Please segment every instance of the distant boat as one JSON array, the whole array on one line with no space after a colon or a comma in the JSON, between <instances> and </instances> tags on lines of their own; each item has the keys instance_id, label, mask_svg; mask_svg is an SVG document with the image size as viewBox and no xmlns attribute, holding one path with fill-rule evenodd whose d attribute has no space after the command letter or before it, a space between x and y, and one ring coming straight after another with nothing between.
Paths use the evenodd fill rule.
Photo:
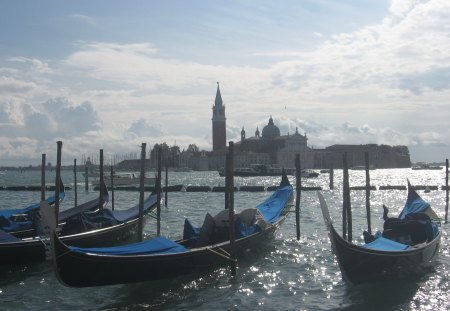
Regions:
<instances>
[{"instance_id":1,"label":"distant boat","mask_svg":"<svg viewBox=\"0 0 450 311\"><path fill-rule=\"evenodd\" d=\"M301 170L301 177L306 178L314 178L319 176L320 174L317 172L313 170L308 169L305 169Z\"/></svg>"},{"instance_id":2,"label":"distant boat","mask_svg":"<svg viewBox=\"0 0 450 311\"><path fill-rule=\"evenodd\" d=\"M283 169L287 175L292 175L296 172L294 168L285 168L277 166L267 165L269 164L253 164L252 166L246 167L235 168L233 174L234 176L241 177L267 176L282 176ZM220 176L225 176L225 170L223 167L218 170Z\"/></svg>"},{"instance_id":3,"label":"distant boat","mask_svg":"<svg viewBox=\"0 0 450 311\"><path fill-rule=\"evenodd\" d=\"M115 173L114 175L113 173L113 178L114 186L139 185L140 181L140 176L133 173ZM147 175L144 179L144 184L149 185L154 185L156 179L153 177L147 177ZM111 183L111 179L110 175L105 174L104 177L104 182L108 185L112 184ZM93 184L95 186L99 186L100 182L100 178L98 177L94 179Z\"/></svg>"},{"instance_id":4,"label":"distant boat","mask_svg":"<svg viewBox=\"0 0 450 311\"><path fill-rule=\"evenodd\" d=\"M421 163L417 165L412 167L412 170L440 170L444 167L440 166L435 166L424 163Z\"/></svg>"},{"instance_id":5,"label":"distant boat","mask_svg":"<svg viewBox=\"0 0 450 311\"><path fill-rule=\"evenodd\" d=\"M355 166L350 169L352 170L365 170L365 166L363 165L359 165L361 166ZM374 165L370 165L369 168L369 170L374 170L376 169Z\"/></svg>"}]
</instances>

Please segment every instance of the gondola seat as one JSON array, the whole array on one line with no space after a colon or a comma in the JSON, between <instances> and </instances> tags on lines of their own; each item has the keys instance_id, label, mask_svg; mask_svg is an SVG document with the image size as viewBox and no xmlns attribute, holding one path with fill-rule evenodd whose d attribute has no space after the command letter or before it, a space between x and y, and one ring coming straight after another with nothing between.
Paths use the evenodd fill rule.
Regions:
<instances>
[{"instance_id":1,"label":"gondola seat","mask_svg":"<svg viewBox=\"0 0 450 311\"><path fill-rule=\"evenodd\" d=\"M429 242L435 237L433 225L428 215L421 213L416 213L405 216L405 219L393 218L387 218L384 224L383 237L390 239L394 241L411 245L416 245L425 242Z\"/></svg>"},{"instance_id":2,"label":"gondola seat","mask_svg":"<svg viewBox=\"0 0 450 311\"><path fill-rule=\"evenodd\" d=\"M116 225L120 223L114 216L113 212L108 209L102 209L92 212L85 212L72 217L67 219L66 223L63 227L63 234L66 235L71 234L75 234L92 230L99 229Z\"/></svg>"}]
</instances>

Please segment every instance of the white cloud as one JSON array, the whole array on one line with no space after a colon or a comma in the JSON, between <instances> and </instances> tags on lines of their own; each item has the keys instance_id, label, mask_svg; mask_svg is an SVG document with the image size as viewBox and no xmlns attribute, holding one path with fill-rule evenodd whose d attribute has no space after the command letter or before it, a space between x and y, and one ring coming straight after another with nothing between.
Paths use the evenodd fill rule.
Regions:
<instances>
[{"instance_id":1,"label":"white cloud","mask_svg":"<svg viewBox=\"0 0 450 311\"><path fill-rule=\"evenodd\" d=\"M95 18L94 18L91 16L80 14L73 14L69 16L71 17L69 18L75 19L73 20L78 20L88 24L92 25L96 24Z\"/></svg>"},{"instance_id":2,"label":"white cloud","mask_svg":"<svg viewBox=\"0 0 450 311\"><path fill-rule=\"evenodd\" d=\"M392 15L399 17L404 17L413 7L416 1L414 0L391 0L390 6L389 10Z\"/></svg>"}]
</instances>

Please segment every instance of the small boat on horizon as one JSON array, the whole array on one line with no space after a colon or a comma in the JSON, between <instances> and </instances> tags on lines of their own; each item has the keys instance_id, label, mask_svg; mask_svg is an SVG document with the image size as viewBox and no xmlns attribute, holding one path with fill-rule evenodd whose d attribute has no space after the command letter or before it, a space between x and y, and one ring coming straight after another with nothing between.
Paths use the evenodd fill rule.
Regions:
<instances>
[{"instance_id":1,"label":"small boat on horizon","mask_svg":"<svg viewBox=\"0 0 450 311\"><path fill-rule=\"evenodd\" d=\"M114 186L118 186L139 185L140 183L140 175L133 173L116 173L114 174L113 175L113 180ZM144 180L144 184L149 185L154 185L156 179L155 177L151 177L145 176ZM107 174L104 174L104 180L107 185L111 185L111 176ZM94 187L100 185L100 178L98 177L94 179L92 183Z\"/></svg>"},{"instance_id":2,"label":"small boat on horizon","mask_svg":"<svg viewBox=\"0 0 450 311\"><path fill-rule=\"evenodd\" d=\"M248 167L242 167L234 168L233 175L237 177L244 177L267 176L282 176L283 171L288 175L295 175L295 168L287 168L266 164L253 164ZM224 178L225 175L225 171L223 167L218 169L219 175Z\"/></svg>"},{"instance_id":3,"label":"small boat on horizon","mask_svg":"<svg viewBox=\"0 0 450 311\"><path fill-rule=\"evenodd\" d=\"M414 170L442 170L443 168L442 166L432 165L425 163L418 163L418 164L412 167L411 169Z\"/></svg>"}]
</instances>

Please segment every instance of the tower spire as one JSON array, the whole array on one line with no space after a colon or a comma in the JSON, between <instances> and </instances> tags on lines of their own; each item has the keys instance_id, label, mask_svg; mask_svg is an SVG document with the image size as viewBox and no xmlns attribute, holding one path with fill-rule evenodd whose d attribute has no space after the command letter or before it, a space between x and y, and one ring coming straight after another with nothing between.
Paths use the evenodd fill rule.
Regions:
<instances>
[{"instance_id":1,"label":"tower spire","mask_svg":"<svg viewBox=\"0 0 450 311\"><path fill-rule=\"evenodd\" d=\"M221 95L219 86L219 82L217 82L217 89L215 101L215 106L222 106L223 104L222 98Z\"/></svg>"}]
</instances>

